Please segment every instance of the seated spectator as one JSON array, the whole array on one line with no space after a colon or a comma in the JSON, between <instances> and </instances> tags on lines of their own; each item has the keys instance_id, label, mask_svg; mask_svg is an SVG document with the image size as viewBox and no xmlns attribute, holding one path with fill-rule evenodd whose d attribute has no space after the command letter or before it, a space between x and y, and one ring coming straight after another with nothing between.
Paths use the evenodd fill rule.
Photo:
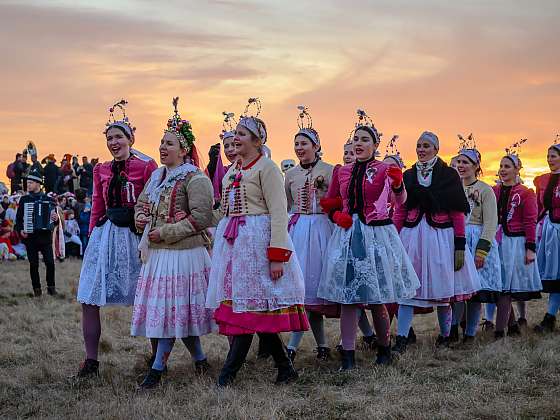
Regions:
<instances>
[{"instance_id":1,"label":"seated spectator","mask_svg":"<svg viewBox=\"0 0 560 420\"><path fill-rule=\"evenodd\" d=\"M79 256L83 256L83 250L82 243L80 239L80 228L77 221L75 219L75 215L73 210L66 210L64 214L65 218L64 233L66 247L68 252L68 244L73 243L79 246ZM72 253L66 252L66 255L70 255Z\"/></svg>"},{"instance_id":2,"label":"seated spectator","mask_svg":"<svg viewBox=\"0 0 560 420\"><path fill-rule=\"evenodd\" d=\"M5 259L12 261L17 259L17 257L11 243L10 237L12 229L8 221L4 220L0 226L0 244L4 244L7 249L7 254Z\"/></svg>"}]
</instances>

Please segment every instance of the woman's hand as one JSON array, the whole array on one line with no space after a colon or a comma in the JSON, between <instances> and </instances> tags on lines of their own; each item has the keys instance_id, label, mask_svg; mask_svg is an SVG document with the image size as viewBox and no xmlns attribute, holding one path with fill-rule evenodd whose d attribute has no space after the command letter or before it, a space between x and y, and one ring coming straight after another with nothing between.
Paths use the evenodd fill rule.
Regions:
<instances>
[{"instance_id":1,"label":"woman's hand","mask_svg":"<svg viewBox=\"0 0 560 420\"><path fill-rule=\"evenodd\" d=\"M271 261L270 264L270 271L271 277L273 280L277 280L283 276L284 272L284 263L280 262Z\"/></svg>"},{"instance_id":2,"label":"woman's hand","mask_svg":"<svg viewBox=\"0 0 560 420\"><path fill-rule=\"evenodd\" d=\"M143 230L149 221L149 219L145 214L139 213L135 221L136 226L139 230Z\"/></svg>"},{"instance_id":3,"label":"woman's hand","mask_svg":"<svg viewBox=\"0 0 560 420\"><path fill-rule=\"evenodd\" d=\"M535 252L529 249L526 250L525 260L525 264L528 265L529 265L535 261L536 256Z\"/></svg>"},{"instance_id":4,"label":"woman's hand","mask_svg":"<svg viewBox=\"0 0 560 420\"><path fill-rule=\"evenodd\" d=\"M159 229L154 229L149 232L148 237L151 242L158 243L162 241Z\"/></svg>"}]
</instances>

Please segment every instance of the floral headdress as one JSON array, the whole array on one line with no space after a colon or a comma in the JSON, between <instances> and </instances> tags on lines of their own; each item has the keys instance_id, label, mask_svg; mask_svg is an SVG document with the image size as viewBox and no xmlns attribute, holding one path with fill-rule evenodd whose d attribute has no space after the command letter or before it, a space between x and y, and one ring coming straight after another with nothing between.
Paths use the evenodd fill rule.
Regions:
<instances>
[{"instance_id":1,"label":"floral headdress","mask_svg":"<svg viewBox=\"0 0 560 420\"><path fill-rule=\"evenodd\" d=\"M476 142L472 133L471 133L465 138L460 134L457 135L459 140L459 150L458 155L463 155L469 159L469 160L475 164L480 164L481 160L481 156L480 152L476 149Z\"/></svg>"},{"instance_id":2,"label":"floral headdress","mask_svg":"<svg viewBox=\"0 0 560 420\"><path fill-rule=\"evenodd\" d=\"M399 166L402 169L406 168L406 167L398 149L397 145L397 141L400 137L398 135L394 135L390 140L386 148L386 153L384 159L388 159L389 158L394 160Z\"/></svg>"},{"instance_id":3,"label":"floral headdress","mask_svg":"<svg viewBox=\"0 0 560 420\"><path fill-rule=\"evenodd\" d=\"M172 103L174 108L174 112L172 116L167 123L167 129L164 130L164 132L174 134L177 138L182 148L186 150L190 152L194 144L195 138L192 132L192 127L189 121L182 119L178 111L178 105L179 97L173 97Z\"/></svg>"},{"instance_id":4,"label":"floral headdress","mask_svg":"<svg viewBox=\"0 0 560 420\"><path fill-rule=\"evenodd\" d=\"M319 153L321 149L320 139L318 133L313 127L313 123L312 118L309 112L307 107L303 105L299 105L297 108L299 112L298 115L298 126L299 130L295 136L302 135L308 138L314 145L319 146Z\"/></svg>"},{"instance_id":5,"label":"floral headdress","mask_svg":"<svg viewBox=\"0 0 560 420\"><path fill-rule=\"evenodd\" d=\"M237 121L235 119L235 114L231 112L227 112L223 111L222 114L224 118L222 125L223 128L220 137L222 141L228 138L235 137L235 126L237 125Z\"/></svg>"},{"instance_id":6,"label":"floral headdress","mask_svg":"<svg viewBox=\"0 0 560 420\"><path fill-rule=\"evenodd\" d=\"M560 154L560 134L556 134L556 136L554 142L550 147L556 149Z\"/></svg>"},{"instance_id":7,"label":"floral headdress","mask_svg":"<svg viewBox=\"0 0 560 420\"><path fill-rule=\"evenodd\" d=\"M365 111L361 109L357 109L356 114L357 112L358 119L355 124L353 131L351 132L351 136L359 129L365 130L371 135L375 142L379 144L381 140L382 133L379 133L375 127L373 122L371 118Z\"/></svg>"},{"instance_id":8,"label":"floral headdress","mask_svg":"<svg viewBox=\"0 0 560 420\"><path fill-rule=\"evenodd\" d=\"M520 149L521 149L521 145L528 141L525 137L525 139L521 139L505 149L506 155L505 157L511 160L514 165L517 169L521 169L522 165L522 163L519 157Z\"/></svg>"},{"instance_id":9,"label":"floral headdress","mask_svg":"<svg viewBox=\"0 0 560 420\"><path fill-rule=\"evenodd\" d=\"M243 114L240 119L239 124L246 128L248 130L265 144L267 140L267 133L266 128L262 122L258 117L260 114L262 107L262 105L259 98L249 98ZM252 107L256 108L256 113L253 115L249 115L250 108Z\"/></svg>"},{"instance_id":10,"label":"floral headdress","mask_svg":"<svg viewBox=\"0 0 560 420\"><path fill-rule=\"evenodd\" d=\"M105 135L109 129L113 127L119 127L127 133L130 138L133 138L136 128L132 126L126 113L125 107L129 103L124 99L122 99L116 103L109 108L109 118L106 124L106 127L104 131ZM117 119L114 114L116 110L120 110L122 114L122 119Z\"/></svg>"}]
</instances>

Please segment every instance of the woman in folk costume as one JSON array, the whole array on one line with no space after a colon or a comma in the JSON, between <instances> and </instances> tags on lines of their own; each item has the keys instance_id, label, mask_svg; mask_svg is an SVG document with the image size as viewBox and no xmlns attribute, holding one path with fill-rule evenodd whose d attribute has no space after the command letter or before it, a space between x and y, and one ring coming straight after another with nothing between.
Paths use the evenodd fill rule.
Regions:
<instances>
[{"instance_id":1,"label":"woman in folk costume","mask_svg":"<svg viewBox=\"0 0 560 420\"><path fill-rule=\"evenodd\" d=\"M222 142L211 146L209 153L209 163L207 169L208 176L212 181L214 192L214 198L217 203L221 200L222 188L222 182L226 172L227 172L231 165L235 163L236 159L236 154L234 142L236 120L234 113L225 112L222 113L224 117L222 133L220 135ZM225 166L222 162L220 150L222 145L223 145L224 154L229 162L229 165Z\"/></svg>"},{"instance_id":2,"label":"woman in folk costume","mask_svg":"<svg viewBox=\"0 0 560 420\"><path fill-rule=\"evenodd\" d=\"M64 207L66 204L66 197L62 196L56 196L53 192L53 196L56 200L57 204L55 208L58 218L54 228L52 237L53 249L53 256L60 261L64 261L65 257L65 243L64 230L65 228Z\"/></svg>"},{"instance_id":3,"label":"woman in folk costume","mask_svg":"<svg viewBox=\"0 0 560 420\"><path fill-rule=\"evenodd\" d=\"M541 238L538 247L537 260L544 292L549 293L549 301L547 311L542 322L534 328L536 332L551 332L555 329L556 315L560 307L560 135L557 135L555 143L548 148L547 161L550 169L550 173L539 176L533 180L537 191L539 220L544 220L542 228Z\"/></svg>"},{"instance_id":4,"label":"woman in folk costume","mask_svg":"<svg viewBox=\"0 0 560 420\"><path fill-rule=\"evenodd\" d=\"M164 166L154 171L140 196L136 205L135 220L137 229L144 232L140 245L143 263L137 287L131 326L131 335L158 339L157 351L151 369L140 386L142 388L152 388L158 385L176 338L181 338L194 358L196 371L202 373L209 367L200 344L200 336L211 333L213 322L213 312L205 307L205 303L210 265L210 258L205 247L210 243L205 230L212 222L213 192L211 182L197 167L185 161L195 139L189 122L181 118L177 110L178 98L173 99L175 110L162 139L159 149L161 162Z\"/></svg>"},{"instance_id":5,"label":"woman in folk costume","mask_svg":"<svg viewBox=\"0 0 560 420\"><path fill-rule=\"evenodd\" d=\"M393 350L398 353L406 351L409 331L412 324L415 307L430 307L437 306L437 311L440 330L436 345L448 345L452 317L451 302L467 300L480 289L480 281L470 250L465 248L465 216L469 211L469 206L457 171L451 168L437 156L439 149L439 139L434 133L424 131L417 142L416 149L418 160L411 169L404 172L404 181L408 194L405 204L395 209L394 221L400 232L400 236L420 280L421 285L412 299L399 300L397 340Z\"/></svg>"},{"instance_id":6,"label":"woman in folk costume","mask_svg":"<svg viewBox=\"0 0 560 420\"><path fill-rule=\"evenodd\" d=\"M325 334L324 327L323 315L336 315L338 306L317 297L317 290L321 276L322 267L325 261L327 245L334 227L321 207L320 201L327 192L332 178L333 166L323 162L321 158L321 147L319 135L312 125L312 120L307 108L299 105L298 131L294 138L294 150L300 163L285 174L285 185L288 207L292 212L288 227L291 239L295 246L294 250L300 265L305 279L305 306L310 325L317 345L317 359L325 361L329 359L330 351ZM287 347L288 354L293 362L304 332L293 332Z\"/></svg>"},{"instance_id":7,"label":"woman in folk costume","mask_svg":"<svg viewBox=\"0 0 560 420\"><path fill-rule=\"evenodd\" d=\"M287 202L283 184L284 180L278 167L262 154L262 147L267 139L266 125L258 116L261 108L259 99L251 98L237 126L234 140L239 161L230 168L224 178L221 208L215 212L221 218L216 230L207 300L207 307L216 308L215 317L220 333L232 337L229 352L218 381L219 386L226 386L232 383L243 364L250 348L254 333L258 334L261 340L274 359L278 370L277 383L287 383L298 376L286 353L279 332L307 331L308 323L303 304L305 295L303 275L297 259L292 255L293 245L288 233ZM257 108L256 116L248 115L251 105Z\"/></svg>"},{"instance_id":8,"label":"woman in folk costume","mask_svg":"<svg viewBox=\"0 0 560 420\"><path fill-rule=\"evenodd\" d=\"M536 195L533 191L522 184L519 175L522 165L519 155L519 148L527 139L522 139L506 149L506 155L501 159L499 174L501 184L493 187L497 200L499 226L497 235L501 262L502 290L497 302L497 308L495 334L496 339L504 337L505 328L508 327L507 335L517 335L521 332L515 319L511 305L512 301L523 302L533 299L539 299L542 286L536 261L536 229L538 210Z\"/></svg>"},{"instance_id":9,"label":"woman in folk costume","mask_svg":"<svg viewBox=\"0 0 560 420\"><path fill-rule=\"evenodd\" d=\"M333 178L323 208L330 211L332 219L337 225L328 245L327 260L318 291L318 297L341 304L342 370L352 369L355 365L354 358L359 305L368 305L372 309L378 345L376 364L387 364L391 362L389 327L389 319L385 304L412 297L419 286L418 279L388 213L388 204L394 198L398 202L404 202L407 194L403 184L401 170L374 159L381 138L369 117L363 110L358 110L359 119L354 131L353 140L356 162L339 169ZM338 198L338 203L333 202Z\"/></svg>"},{"instance_id":10,"label":"woman in folk costume","mask_svg":"<svg viewBox=\"0 0 560 420\"><path fill-rule=\"evenodd\" d=\"M156 162L131 148L134 142L134 131L124 111L127 102L122 100L110 108L110 118L106 126L105 134L108 148L114 160L95 165L94 171L94 188L90 224L90 241L85 253L80 276L77 299L82 305L82 323L86 354L86 359L79 368L78 377L86 377L98 374L98 349L101 332L100 308L107 305L133 305L141 263L138 250L140 237L136 230L134 220L134 207L138 197L152 173L157 167ZM114 113L118 108L123 114L122 120L115 120Z\"/></svg>"},{"instance_id":11,"label":"woman in folk costume","mask_svg":"<svg viewBox=\"0 0 560 420\"><path fill-rule=\"evenodd\" d=\"M470 209L466 225L466 242L467 246L475 258L475 264L478 271L481 284L481 289L466 304L466 322L463 337L463 343L474 341L480 319L482 303L496 303L502 289L501 268L498 247L495 237L498 223L496 200L492 187L477 178L481 175L481 156L471 133L466 139L459 135L461 145L457 158L457 170L461 178ZM459 341L459 325L465 312L465 302L455 302L453 306L453 317L450 337L451 341Z\"/></svg>"}]
</instances>

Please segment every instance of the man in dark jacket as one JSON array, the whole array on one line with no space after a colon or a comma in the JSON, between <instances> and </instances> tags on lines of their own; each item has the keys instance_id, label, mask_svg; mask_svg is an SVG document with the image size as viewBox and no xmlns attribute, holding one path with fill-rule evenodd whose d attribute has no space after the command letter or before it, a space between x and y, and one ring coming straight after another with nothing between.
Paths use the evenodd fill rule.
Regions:
<instances>
[{"instance_id":1,"label":"man in dark jacket","mask_svg":"<svg viewBox=\"0 0 560 420\"><path fill-rule=\"evenodd\" d=\"M80 166L76 172L80 179L79 186L86 191L88 196L91 196L93 191L93 165L88 162L87 156L82 156L82 166Z\"/></svg>"},{"instance_id":2,"label":"man in dark jacket","mask_svg":"<svg viewBox=\"0 0 560 420\"><path fill-rule=\"evenodd\" d=\"M19 205L16 216L15 230L22 236L22 241L25 245L30 266L30 274L33 288L34 296L38 297L42 295L41 285L39 271L39 253L41 253L46 267L46 273L47 291L49 295L56 295L55 280L55 268L52 243L52 229L40 230L28 234L24 232L24 215L26 203L33 203L37 201L50 201L53 205L53 210L50 217L51 222L58 222L58 217L54 208L54 201L41 191L41 186L43 183L43 178L39 172L31 171L26 180L28 194L24 196L20 199Z\"/></svg>"},{"instance_id":3,"label":"man in dark jacket","mask_svg":"<svg viewBox=\"0 0 560 420\"><path fill-rule=\"evenodd\" d=\"M47 193L54 192L57 184L58 179L60 175L60 170L55 164L56 160L53 153L46 157L47 163L44 168L45 190Z\"/></svg>"}]
</instances>

